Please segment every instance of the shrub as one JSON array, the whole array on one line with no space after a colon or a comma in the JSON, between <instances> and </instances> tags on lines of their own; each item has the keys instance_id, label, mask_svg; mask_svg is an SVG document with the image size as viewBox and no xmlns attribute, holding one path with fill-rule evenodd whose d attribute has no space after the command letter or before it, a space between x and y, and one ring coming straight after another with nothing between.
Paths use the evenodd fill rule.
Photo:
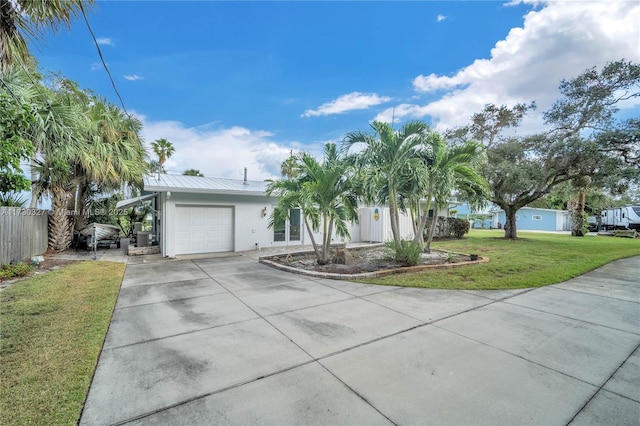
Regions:
<instances>
[{"instance_id":1,"label":"shrub","mask_svg":"<svg viewBox=\"0 0 640 426\"><path fill-rule=\"evenodd\" d=\"M8 279L15 277L21 277L26 275L33 270L33 266L30 265L24 262L20 262L13 264L5 264L0 267L0 280Z\"/></svg>"},{"instance_id":2,"label":"shrub","mask_svg":"<svg viewBox=\"0 0 640 426\"><path fill-rule=\"evenodd\" d=\"M408 266L413 266L419 263L421 260L422 251L419 245L412 241L401 240L400 244L396 244L394 240L385 244L385 245L389 253L389 257Z\"/></svg>"},{"instance_id":3,"label":"shrub","mask_svg":"<svg viewBox=\"0 0 640 426\"><path fill-rule=\"evenodd\" d=\"M449 226L449 236L455 238L461 239L466 234L468 234L470 227L470 222L465 219L452 218L448 218Z\"/></svg>"}]
</instances>

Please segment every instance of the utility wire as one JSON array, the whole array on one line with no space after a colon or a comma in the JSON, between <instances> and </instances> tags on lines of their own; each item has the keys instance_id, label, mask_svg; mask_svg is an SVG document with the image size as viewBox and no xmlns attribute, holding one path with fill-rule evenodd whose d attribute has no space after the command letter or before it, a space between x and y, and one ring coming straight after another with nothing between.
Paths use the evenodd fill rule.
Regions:
<instances>
[{"instance_id":1,"label":"utility wire","mask_svg":"<svg viewBox=\"0 0 640 426\"><path fill-rule=\"evenodd\" d=\"M126 109L124 102L116 86L115 82L104 58L96 37L91 27L87 16L84 8L82 2L80 2L79 6L83 16L84 20L92 38L97 50L99 56L105 70L109 78L113 88L120 102L125 113L129 117L130 123L133 131L133 119Z\"/></svg>"},{"instance_id":2,"label":"utility wire","mask_svg":"<svg viewBox=\"0 0 640 426\"><path fill-rule=\"evenodd\" d=\"M25 106L21 99L15 94L11 88L4 80L0 75L0 81L2 84L12 96L21 106Z\"/></svg>"},{"instance_id":3,"label":"utility wire","mask_svg":"<svg viewBox=\"0 0 640 426\"><path fill-rule=\"evenodd\" d=\"M18 61L20 64L25 74L39 93L47 105L49 105L49 98L42 91L39 84L36 83L33 79L30 72L28 70L25 65L22 61Z\"/></svg>"}]
</instances>

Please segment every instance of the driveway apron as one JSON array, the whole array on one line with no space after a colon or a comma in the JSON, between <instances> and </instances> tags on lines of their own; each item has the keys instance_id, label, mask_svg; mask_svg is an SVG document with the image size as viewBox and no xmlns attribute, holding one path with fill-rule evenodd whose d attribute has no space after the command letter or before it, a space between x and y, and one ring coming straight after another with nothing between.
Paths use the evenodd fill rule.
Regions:
<instances>
[{"instance_id":1,"label":"driveway apron","mask_svg":"<svg viewBox=\"0 0 640 426\"><path fill-rule=\"evenodd\" d=\"M535 289L492 291L451 291L378 286L314 278L277 271L241 255L219 258L129 264L80 423L84 425L317 424L621 424L638 425L640 412L640 257L620 260L563 283Z\"/></svg>"}]
</instances>

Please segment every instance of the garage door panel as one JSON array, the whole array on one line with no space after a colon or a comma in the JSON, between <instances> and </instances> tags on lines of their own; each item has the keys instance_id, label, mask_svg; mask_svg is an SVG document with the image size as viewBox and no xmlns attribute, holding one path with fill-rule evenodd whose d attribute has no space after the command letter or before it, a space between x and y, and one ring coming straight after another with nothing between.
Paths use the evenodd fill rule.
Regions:
<instances>
[{"instance_id":1,"label":"garage door panel","mask_svg":"<svg viewBox=\"0 0 640 426\"><path fill-rule=\"evenodd\" d=\"M177 254L189 254L233 251L234 247L233 230L233 208L229 207L185 206L176 206L176 238L175 245Z\"/></svg>"}]
</instances>

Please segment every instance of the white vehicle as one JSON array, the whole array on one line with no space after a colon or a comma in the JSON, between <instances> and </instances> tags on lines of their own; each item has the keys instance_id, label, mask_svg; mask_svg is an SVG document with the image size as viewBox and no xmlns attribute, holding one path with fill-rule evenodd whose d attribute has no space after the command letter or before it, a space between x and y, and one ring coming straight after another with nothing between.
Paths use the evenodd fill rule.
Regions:
<instances>
[{"instance_id":1,"label":"white vehicle","mask_svg":"<svg viewBox=\"0 0 640 426\"><path fill-rule=\"evenodd\" d=\"M612 208L602 210L600 218L600 229L608 230L615 229L633 229L640 230L640 205L630 205L628 206Z\"/></svg>"}]
</instances>

